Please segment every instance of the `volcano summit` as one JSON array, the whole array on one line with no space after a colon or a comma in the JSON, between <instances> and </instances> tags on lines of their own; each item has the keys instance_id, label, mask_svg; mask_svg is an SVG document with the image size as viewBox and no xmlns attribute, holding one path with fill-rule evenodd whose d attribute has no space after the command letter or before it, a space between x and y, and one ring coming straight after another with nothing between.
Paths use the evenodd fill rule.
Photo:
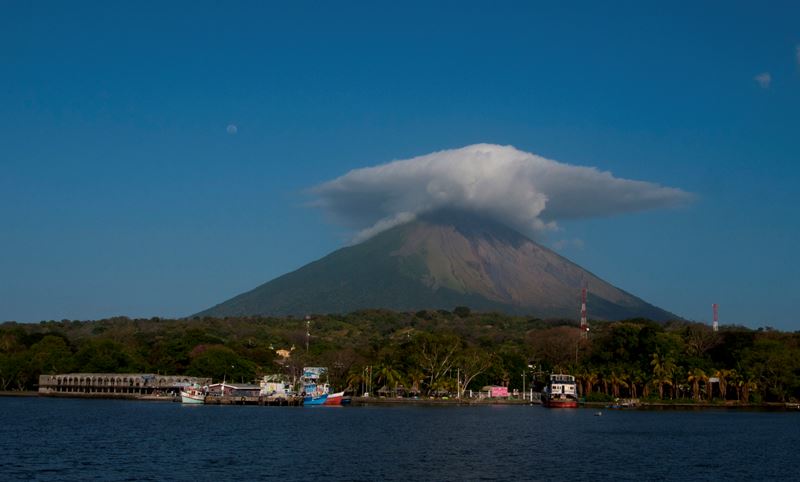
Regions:
<instances>
[{"instance_id":1,"label":"volcano summit","mask_svg":"<svg viewBox=\"0 0 800 482\"><path fill-rule=\"evenodd\" d=\"M578 314L578 296L584 283L589 285L590 317L596 319L616 319L644 317L656 320L675 319L675 315L652 305L612 285L514 230L494 221L459 212L439 211L384 231L359 244L340 249L291 273L286 274L202 312L196 316L301 315L312 313L342 313L371 308L383 308L401 311L415 311L425 309L452 309L456 306L467 306L476 310L530 315L542 318L576 318Z\"/></svg>"}]
</instances>

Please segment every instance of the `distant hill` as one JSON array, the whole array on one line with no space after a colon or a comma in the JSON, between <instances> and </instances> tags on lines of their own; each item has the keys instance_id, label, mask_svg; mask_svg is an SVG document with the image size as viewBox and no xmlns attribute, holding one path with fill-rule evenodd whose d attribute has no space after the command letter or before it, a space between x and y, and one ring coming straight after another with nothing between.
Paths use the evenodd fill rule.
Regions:
<instances>
[{"instance_id":1,"label":"distant hill","mask_svg":"<svg viewBox=\"0 0 800 482\"><path fill-rule=\"evenodd\" d=\"M639 317L661 320L680 318L613 286L568 260L511 229L496 223L461 213L438 213L385 231L360 244L340 249L293 272L284 275L197 314L197 316L286 315L303 315L313 313L345 313L368 308L385 308L401 311L415 311L423 309L452 309L457 306L467 306L475 310L524 314L544 318L578 318L581 285L587 282L589 290L588 300L590 319L621 319Z\"/></svg>"}]
</instances>

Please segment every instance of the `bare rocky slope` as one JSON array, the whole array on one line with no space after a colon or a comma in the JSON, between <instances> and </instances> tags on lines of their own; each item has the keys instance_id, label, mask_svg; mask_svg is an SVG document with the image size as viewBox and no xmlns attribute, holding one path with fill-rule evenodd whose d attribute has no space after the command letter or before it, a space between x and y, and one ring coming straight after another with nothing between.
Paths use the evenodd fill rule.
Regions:
<instances>
[{"instance_id":1,"label":"bare rocky slope","mask_svg":"<svg viewBox=\"0 0 800 482\"><path fill-rule=\"evenodd\" d=\"M617 288L561 256L507 227L469 215L452 213L439 213L388 230L360 244L340 249L325 257L202 312L195 316L302 315L317 313L342 313L371 308L385 308L402 311L415 311L423 309L452 309L456 306L468 306L474 310L497 311L547 318L578 318L580 288L585 282L589 288L589 312L592 319L619 319L641 317L664 321L678 317Z\"/></svg>"}]
</instances>

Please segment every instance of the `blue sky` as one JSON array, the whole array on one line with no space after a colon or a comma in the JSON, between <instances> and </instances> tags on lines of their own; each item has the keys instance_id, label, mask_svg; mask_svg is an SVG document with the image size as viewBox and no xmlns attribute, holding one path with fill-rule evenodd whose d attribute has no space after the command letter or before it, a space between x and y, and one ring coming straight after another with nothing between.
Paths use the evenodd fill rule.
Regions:
<instances>
[{"instance_id":1,"label":"blue sky","mask_svg":"<svg viewBox=\"0 0 800 482\"><path fill-rule=\"evenodd\" d=\"M0 320L89 319L111 316L184 316L203 309L344 246L353 233L330 222L322 212L308 207L307 190L355 169L477 143L508 145L567 164L595 167L621 177L679 188L697 196L689 206L565 222L541 241L605 279L657 305L691 319L709 321L712 302L720 303L721 322L799 330L794 302L800 289L798 270L800 135L800 3L673 2L653 7L632 3L507 3L490 6L460 2L407 4L374 2L352 5L188 2L84 3L3 1L0 30Z\"/></svg>"}]
</instances>

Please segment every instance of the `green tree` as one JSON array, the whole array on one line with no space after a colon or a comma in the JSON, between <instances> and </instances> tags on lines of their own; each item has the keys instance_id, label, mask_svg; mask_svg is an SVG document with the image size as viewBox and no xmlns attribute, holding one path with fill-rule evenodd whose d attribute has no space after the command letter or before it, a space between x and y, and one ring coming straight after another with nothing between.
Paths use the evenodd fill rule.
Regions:
<instances>
[{"instance_id":1,"label":"green tree","mask_svg":"<svg viewBox=\"0 0 800 482\"><path fill-rule=\"evenodd\" d=\"M87 373L116 373L136 371L136 367L132 358L129 354L125 346L120 343L114 341L101 339L91 339L84 343L75 355L76 370Z\"/></svg>"},{"instance_id":2,"label":"green tree","mask_svg":"<svg viewBox=\"0 0 800 482\"><path fill-rule=\"evenodd\" d=\"M187 370L188 375L200 377L210 377L215 380L221 381L226 380L230 382L251 381L255 378L256 367L254 363L241 357L233 350L224 346L215 345L207 347L196 352Z\"/></svg>"},{"instance_id":3,"label":"green tree","mask_svg":"<svg viewBox=\"0 0 800 482\"><path fill-rule=\"evenodd\" d=\"M460 341L455 335L443 334L419 333L414 344L416 358L420 366L427 376L429 389L434 389L438 382L453 366L456 360L456 354L460 347Z\"/></svg>"},{"instance_id":4,"label":"green tree","mask_svg":"<svg viewBox=\"0 0 800 482\"><path fill-rule=\"evenodd\" d=\"M465 392L474 379L489 369L496 361L494 356L479 348L471 347L461 351L458 355L455 363L457 370L457 381L458 397L462 398Z\"/></svg>"},{"instance_id":5,"label":"green tree","mask_svg":"<svg viewBox=\"0 0 800 482\"><path fill-rule=\"evenodd\" d=\"M402 379L401 373L388 363L382 363L374 367L374 373L377 377L376 381L379 387L379 388L384 386L391 391L396 391L397 386L401 383Z\"/></svg>"},{"instance_id":6,"label":"green tree","mask_svg":"<svg viewBox=\"0 0 800 482\"><path fill-rule=\"evenodd\" d=\"M706 387L709 378L703 370L699 368L694 368L689 374L687 380L691 385L692 389L693 399L697 400L701 400L700 383L703 383Z\"/></svg>"},{"instance_id":7,"label":"green tree","mask_svg":"<svg viewBox=\"0 0 800 482\"><path fill-rule=\"evenodd\" d=\"M29 351L29 356L33 368L36 374L49 374L66 373L72 371L74 363L73 354L69 346L62 337L47 335L38 342L32 345Z\"/></svg>"},{"instance_id":8,"label":"green tree","mask_svg":"<svg viewBox=\"0 0 800 482\"><path fill-rule=\"evenodd\" d=\"M672 385L672 378L677 367L673 360L669 357L665 357L657 353L653 353L651 359L652 375L652 381L658 388L660 399L664 400L664 385Z\"/></svg>"}]
</instances>

